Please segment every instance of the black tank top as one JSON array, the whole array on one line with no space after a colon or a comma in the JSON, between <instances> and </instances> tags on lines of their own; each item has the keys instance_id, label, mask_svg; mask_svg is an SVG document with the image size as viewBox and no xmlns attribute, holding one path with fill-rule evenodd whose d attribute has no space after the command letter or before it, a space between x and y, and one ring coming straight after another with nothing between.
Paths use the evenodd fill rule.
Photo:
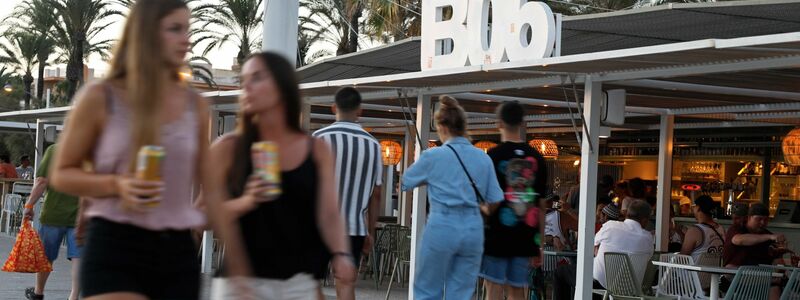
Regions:
<instances>
[{"instance_id":1,"label":"black tank top","mask_svg":"<svg viewBox=\"0 0 800 300\"><path fill-rule=\"evenodd\" d=\"M314 140L310 139L309 152L303 163L295 169L281 172L282 195L274 201L259 204L257 208L240 218L240 224L244 242L255 277L274 279L288 279L299 273L313 274L317 279L322 278L327 263L324 259L327 250L322 241L317 222L318 171L313 156Z\"/></svg>"}]
</instances>

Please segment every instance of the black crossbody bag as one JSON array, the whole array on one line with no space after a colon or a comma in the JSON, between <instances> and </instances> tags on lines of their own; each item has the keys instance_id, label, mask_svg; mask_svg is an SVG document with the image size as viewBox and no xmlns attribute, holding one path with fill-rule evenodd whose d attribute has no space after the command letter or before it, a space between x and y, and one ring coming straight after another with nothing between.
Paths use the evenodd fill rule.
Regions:
<instances>
[{"instance_id":1,"label":"black crossbody bag","mask_svg":"<svg viewBox=\"0 0 800 300\"><path fill-rule=\"evenodd\" d=\"M469 180L474 192L475 193L479 203L484 205L485 201L485 200L479 191L474 180L473 180L471 176L467 170L463 162L458 154L455 150L451 145L445 145L453 152L457 158L462 168L466 174Z\"/></svg>"}]
</instances>

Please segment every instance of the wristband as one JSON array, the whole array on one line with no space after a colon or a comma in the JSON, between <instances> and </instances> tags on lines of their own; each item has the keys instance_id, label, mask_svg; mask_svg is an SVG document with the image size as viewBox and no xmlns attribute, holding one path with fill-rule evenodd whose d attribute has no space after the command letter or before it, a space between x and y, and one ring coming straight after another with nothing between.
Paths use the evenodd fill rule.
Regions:
<instances>
[{"instance_id":1,"label":"wristband","mask_svg":"<svg viewBox=\"0 0 800 300\"><path fill-rule=\"evenodd\" d=\"M34 205L30 204L26 204L25 203L24 208L29 209L33 209L34 207Z\"/></svg>"},{"instance_id":2,"label":"wristband","mask_svg":"<svg viewBox=\"0 0 800 300\"><path fill-rule=\"evenodd\" d=\"M339 256L343 256L351 258L353 257L351 253L345 252L334 252L330 254L334 257Z\"/></svg>"}]
</instances>

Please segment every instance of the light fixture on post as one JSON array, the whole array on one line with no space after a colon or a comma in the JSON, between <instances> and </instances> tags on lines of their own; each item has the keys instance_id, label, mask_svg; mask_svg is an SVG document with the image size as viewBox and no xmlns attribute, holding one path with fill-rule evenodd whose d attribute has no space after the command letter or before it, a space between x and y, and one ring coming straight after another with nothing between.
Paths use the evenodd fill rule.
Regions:
<instances>
[{"instance_id":1,"label":"light fixture on post","mask_svg":"<svg viewBox=\"0 0 800 300\"><path fill-rule=\"evenodd\" d=\"M401 145L397 142L392 140L380 140L382 162L386 166L397 165L400 161L402 157L402 149Z\"/></svg>"},{"instance_id":2,"label":"light fixture on post","mask_svg":"<svg viewBox=\"0 0 800 300\"><path fill-rule=\"evenodd\" d=\"M486 153L488 153L488 150L497 146L497 144L493 142L489 141L478 141L474 146L482 150Z\"/></svg>"},{"instance_id":3,"label":"light fixture on post","mask_svg":"<svg viewBox=\"0 0 800 300\"><path fill-rule=\"evenodd\" d=\"M7 83L6 83L3 88L6 93L10 93L13 92L14 89L12 85Z\"/></svg>"},{"instance_id":4,"label":"light fixture on post","mask_svg":"<svg viewBox=\"0 0 800 300\"><path fill-rule=\"evenodd\" d=\"M784 159L786 163L792 166L800 166L800 128L795 128L788 133L786 137L783 138L782 144L782 148Z\"/></svg>"},{"instance_id":5,"label":"light fixture on post","mask_svg":"<svg viewBox=\"0 0 800 300\"><path fill-rule=\"evenodd\" d=\"M554 158L558 157L559 153L557 144L553 140L547 139L534 139L529 141L529 145L533 148L537 150L541 155L547 158Z\"/></svg>"}]
</instances>

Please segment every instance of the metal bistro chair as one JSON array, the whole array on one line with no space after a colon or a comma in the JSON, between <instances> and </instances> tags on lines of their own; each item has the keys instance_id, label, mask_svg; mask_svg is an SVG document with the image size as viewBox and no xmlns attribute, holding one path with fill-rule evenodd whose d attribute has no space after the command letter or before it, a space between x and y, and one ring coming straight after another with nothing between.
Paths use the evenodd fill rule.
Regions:
<instances>
[{"instance_id":1,"label":"metal bistro chair","mask_svg":"<svg viewBox=\"0 0 800 300\"><path fill-rule=\"evenodd\" d=\"M631 259L626 253L606 252L604 258L605 261L606 285L607 290L603 298L611 297L613 299L676 299L673 297L655 297L642 295L642 285L637 279Z\"/></svg>"},{"instance_id":2,"label":"metal bistro chair","mask_svg":"<svg viewBox=\"0 0 800 300\"><path fill-rule=\"evenodd\" d=\"M398 253L397 250L399 235L400 231L407 227L395 224L390 224L383 227L379 242L378 255L380 258L379 262L380 268L378 285L382 284L386 275L391 275L389 272L391 271L392 265L396 258Z\"/></svg>"},{"instance_id":3,"label":"metal bistro chair","mask_svg":"<svg viewBox=\"0 0 800 300\"><path fill-rule=\"evenodd\" d=\"M800 269L795 269L791 274L788 282L782 293L780 300L800 300Z\"/></svg>"},{"instance_id":4,"label":"metal bistro chair","mask_svg":"<svg viewBox=\"0 0 800 300\"><path fill-rule=\"evenodd\" d=\"M656 295L659 296L663 295L680 297L678 299L709 299L704 294L697 272L679 268L668 267L660 266L660 277ZM695 264L691 256L678 254L662 254L659 261L684 265L693 265Z\"/></svg>"},{"instance_id":5,"label":"metal bistro chair","mask_svg":"<svg viewBox=\"0 0 800 300\"><path fill-rule=\"evenodd\" d=\"M696 263L698 265L703 266L722 267L722 259L721 254L717 253L702 253L699 257ZM707 273L699 273L698 276L700 281L701 287L705 290L709 290L711 278L711 274Z\"/></svg>"},{"instance_id":6,"label":"metal bistro chair","mask_svg":"<svg viewBox=\"0 0 800 300\"><path fill-rule=\"evenodd\" d=\"M772 268L756 266L743 266L738 269L729 289L726 294L724 300L768 300L772 273Z\"/></svg>"},{"instance_id":7,"label":"metal bistro chair","mask_svg":"<svg viewBox=\"0 0 800 300\"><path fill-rule=\"evenodd\" d=\"M411 228L403 227L398 230L398 241L396 250L396 254L393 265L385 299L388 300L391 292L392 285L394 281L394 276L398 273L401 284L404 282L408 272L404 271L406 267L410 266L410 257L411 235ZM402 265L401 269L397 270L400 265Z\"/></svg>"}]
</instances>

